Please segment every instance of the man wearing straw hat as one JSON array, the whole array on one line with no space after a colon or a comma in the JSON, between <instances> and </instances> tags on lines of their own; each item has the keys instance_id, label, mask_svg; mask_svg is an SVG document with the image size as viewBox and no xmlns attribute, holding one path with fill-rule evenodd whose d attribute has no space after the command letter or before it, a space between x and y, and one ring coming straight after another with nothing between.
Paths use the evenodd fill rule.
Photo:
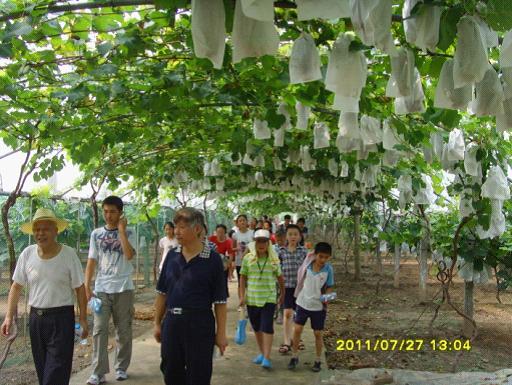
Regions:
<instances>
[{"instance_id":1,"label":"man wearing straw hat","mask_svg":"<svg viewBox=\"0 0 512 385\"><path fill-rule=\"evenodd\" d=\"M80 322L82 329L82 338L86 338L88 334L84 277L80 261L74 249L57 242L57 234L61 232L68 226L68 222L55 216L52 210L41 208L36 211L32 221L22 225L21 230L25 233L33 235L37 244L26 247L20 255L13 276L13 283L9 293L7 314L1 328L2 335L8 336L15 321L17 305L23 286L28 286L28 303L30 307L30 318L29 325L32 353L40 385L67 385L71 374L75 332L74 295L75 290L80 312Z\"/></svg>"},{"instance_id":2,"label":"man wearing straw hat","mask_svg":"<svg viewBox=\"0 0 512 385\"><path fill-rule=\"evenodd\" d=\"M119 381L127 380L128 376L126 372L131 360L132 350L132 322L134 311L134 284L132 278L133 269L132 261L135 251L129 239L131 233L127 228L127 221L123 214L123 201L118 196L108 196L102 203L103 215L106 223L104 227L98 228L91 233L88 260L85 276L86 295L88 300L95 294L102 302L102 307L99 313L94 312L93 342L92 373L86 384L96 385L106 382L105 374L109 372L108 344L110 316L112 316L116 332L116 347L114 353L114 360L115 378ZM94 287L94 293L91 287L91 281L97 265Z\"/></svg>"}]
</instances>

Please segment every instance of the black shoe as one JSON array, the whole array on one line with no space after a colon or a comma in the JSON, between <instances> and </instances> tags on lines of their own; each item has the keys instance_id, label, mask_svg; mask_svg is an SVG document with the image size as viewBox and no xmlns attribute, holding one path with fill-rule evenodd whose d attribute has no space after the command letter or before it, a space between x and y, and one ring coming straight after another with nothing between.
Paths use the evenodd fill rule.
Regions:
<instances>
[{"instance_id":1,"label":"black shoe","mask_svg":"<svg viewBox=\"0 0 512 385\"><path fill-rule=\"evenodd\" d=\"M294 370L297 366L298 364L298 360L299 362L298 358L294 357L292 357L288 365L288 369L290 370Z\"/></svg>"},{"instance_id":2,"label":"black shoe","mask_svg":"<svg viewBox=\"0 0 512 385\"><path fill-rule=\"evenodd\" d=\"M313 372L317 372L321 371L321 362L319 361L315 361L313 368L312 366L312 370Z\"/></svg>"}]
</instances>

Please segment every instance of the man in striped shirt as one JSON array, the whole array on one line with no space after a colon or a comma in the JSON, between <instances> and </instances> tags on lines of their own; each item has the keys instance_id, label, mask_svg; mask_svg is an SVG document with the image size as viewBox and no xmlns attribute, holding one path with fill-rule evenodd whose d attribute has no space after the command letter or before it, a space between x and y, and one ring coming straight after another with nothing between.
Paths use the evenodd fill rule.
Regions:
<instances>
[{"instance_id":1,"label":"man in striped shirt","mask_svg":"<svg viewBox=\"0 0 512 385\"><path fill-rule=\"evenodd\" d=\"M250 247L250 251L243 259L240 275L240 306L247 304L247 309L250 321L255 334L260 353L252 362L259 365L266 369L271 369L270 354L273 338L273 317L276 305L276 279L279 284L281 294L277 303L282 304L284 299L284 279L282 275L279 259L270 243L270 233L266 230L256 230L254 237L255 241L254 248Z\"/></svg>"}]
</instances>

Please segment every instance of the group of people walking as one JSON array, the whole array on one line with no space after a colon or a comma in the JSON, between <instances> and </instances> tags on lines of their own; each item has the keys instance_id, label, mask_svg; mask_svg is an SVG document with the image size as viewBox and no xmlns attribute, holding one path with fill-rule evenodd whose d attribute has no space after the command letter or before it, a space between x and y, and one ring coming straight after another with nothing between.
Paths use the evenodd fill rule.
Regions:
<instances>
[{"instance_id":1,"label":"group of people walking","mask_svg":"<svg viewBox=\"0 0 512 385\"><path fill-rule=\"evenodd\" d=\"M276 244L272 245L270 228L256 228L252 236L253 240L242 250L237 246L236 251L241 254L242 263L239 272L239 302L241 309L246 305L248 315L260 352L252 362L268 369L272 368L270 357L274 331L274 316L277 306L284 308L283 331L283 342L279 348L281 354L293 353L287 368L294 370L297 366L299 350L303 347L300 338L305 324L309 318L315 335L316 357L312 371L321 371L321 356L323 348L322 334L326 317L326 303L321 300L321 295L331 292L334 285L332 266L327 262L332 253L331 246L324 242L317 243L311 252L304 245L305 238L303 232L305 221L301 218L302 226L292 223L290 217L285 217L285 221L278 229L285 236L276 238ZM241 214L237 219L237 226L243 231L246 217ZM235 232L233 239L239 238Z\"/></svg>"},{"instance_id":2,"label":"group of people walking","mask_svg":"<svg viewBox=\"0 0 512 385\"><path fill-rule=\"evenodd\" d=\"M226 330L228 282L237 276L240 312L246 309L260 352L253 362L267 369L273 367L270 359L274 330L274 317L279 307L283 308L283 342L278 351L283 354L293 352L288 368L295 369L301 344L300 337L305 323L309 318L315 335L317 357L312 370L319 371L322 348L322 334L326 313L326 305L319 296L332 290L333 276L328 260L331 254L331 246L320 241L310 252L306 247L307 228L302 218L293 224L289 215L282 224L275 224L265 217L260 220L250 219L244 214L237 216L232 230L222 224L217 225L214 234L209 237L204 215L194 208L184 208L177 211L172 222L167 222L164 227L165 236L159 243L162 253L155 299L154 337L161 345L161 369L166 385L210 385L214 345L223 354L228 344ZM112 317L115 329L114 376L117 381L127 380L132 351L132 324L134 309L133 259L135 255L134 242L123 213L123 202L119 197L109 196L102 203L105 226L92 231L85 275L75 250L57 242L57 235L68 227L68 223L46 208L37 210L31 222L23 224L21 230L34 236L36 245L30 245L20 254L12 280L6 316L1 327L1 333L8 337L16 320L17 306L23 287L28 287L28 302L30 306L30 335L33 357L40 385L68 385L70 380L75 334L74 303L78 303L81 338L88 337L87 302L94 298L102 302L100 311L94 311L92 334L93 348L91 374L87 381L89 385L105 384L110 369L108 355L109 322Z\"/></svg>"}]
</instances>

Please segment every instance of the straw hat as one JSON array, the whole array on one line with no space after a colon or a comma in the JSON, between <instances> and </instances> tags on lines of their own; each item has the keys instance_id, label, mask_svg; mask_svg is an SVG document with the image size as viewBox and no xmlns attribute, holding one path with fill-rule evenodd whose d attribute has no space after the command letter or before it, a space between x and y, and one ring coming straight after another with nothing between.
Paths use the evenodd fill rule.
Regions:
<instances>
[{"instance_id":1,"label":"straw hat","mask_svg":"<svg viewBox=\"0 0 512 385\"><path fill-rule=\"evenodd\" d=\"M21 225L21 231L27 234L33 234L33 225L38 221L46 220L54 222L57 226L59 233L66 229L69 223L63 219L57 218L52 210L44 208L39 208L35 213L31 222L28 222Z\"/></svg>"}]
</instances>

